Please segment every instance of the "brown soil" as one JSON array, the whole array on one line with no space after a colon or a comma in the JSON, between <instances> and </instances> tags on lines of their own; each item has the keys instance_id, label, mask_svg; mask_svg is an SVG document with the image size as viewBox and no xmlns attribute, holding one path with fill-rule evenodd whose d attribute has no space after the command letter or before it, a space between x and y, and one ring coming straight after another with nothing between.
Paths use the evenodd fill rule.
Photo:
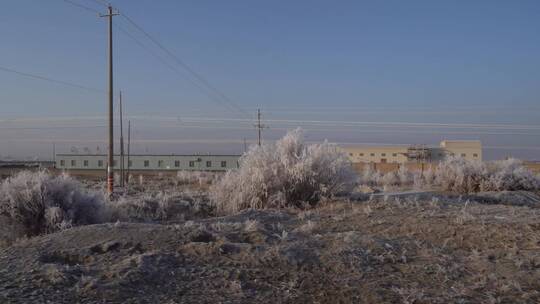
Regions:
<instances>
[{"instance_id":1,"label":"brown soil","mask_svg":"<svg viewBox=\"0 0 540 304\"><path fill-rule=\"evenodd\" d=\"M246 211L232 216L173 223L122 223L85 226L22 241L0 250L0 303L540 303L540 210L534 206L513 206L511 202L471 203L455 197L450 199L440 196L432 199L394 198L352 202L346 201L330 202L319 208L307 211L289 210Z\"/></svg>"}]
</instances>

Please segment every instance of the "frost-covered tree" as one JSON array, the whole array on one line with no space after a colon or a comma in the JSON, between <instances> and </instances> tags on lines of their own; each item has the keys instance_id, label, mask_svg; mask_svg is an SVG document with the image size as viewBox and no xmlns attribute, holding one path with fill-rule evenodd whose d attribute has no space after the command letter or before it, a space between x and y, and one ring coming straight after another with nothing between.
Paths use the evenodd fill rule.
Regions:
<instances>
[{"instance_id":1,"label":"frost-covered tree","mask_svg":"<svg viewBox=\"0 0 540 304\"><path fill-rule=\"evenodd\" d=\"M348 157L335 146L327 142L309 145L305 144L302 129L297 129L288 133L274 144L268 144L250 147L249 151L240 158L240 169L228 171L222 179L211 187L210 195L212 200L216 205L218 212L225 213L230 213L249 208L276 208L290 206L302 207L306 204L313 205L319 202L323 198L329 198L339 193L351 191L355 184L356 176L352 168Z\"/></svg>"}]
</instances>

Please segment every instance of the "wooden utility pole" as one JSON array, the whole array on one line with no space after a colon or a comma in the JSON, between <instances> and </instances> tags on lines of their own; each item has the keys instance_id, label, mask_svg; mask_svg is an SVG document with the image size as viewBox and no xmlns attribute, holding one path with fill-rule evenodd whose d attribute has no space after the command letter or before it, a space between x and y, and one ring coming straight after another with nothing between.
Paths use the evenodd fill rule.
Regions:
<instances>
[{"instance_id":1,"label":"wooden utility pole","mask_svg":"<svg viewBox=\"0 0 540 304\"><path fill-rule=\"evenodd\" d=\"M108 9L108 14L104 15L100 15L100 17L108 17L108 75L109 79L108 98L108 128L109 130L108 147L107 180L107 190L109 195L113 194L114 186L114 174L113 169L114 157L113 134L113 99L114 101L113 75L113 17L119 14L117 13L113 13L113 8L109 4Z\"/></svg>"},{"instance_id":2,"label":"wooden utility pole","mask_svg":"<svg viewBox=\"0 0 540 304\"><path fill-rule=\"evenodd\" d=\"M120 90L119 100L119 104L120 124L120 162L121 182L121 187L124 187L124 148L123 127L123 112L122 97L122 93Z\"/></svg>"}]
</instances>

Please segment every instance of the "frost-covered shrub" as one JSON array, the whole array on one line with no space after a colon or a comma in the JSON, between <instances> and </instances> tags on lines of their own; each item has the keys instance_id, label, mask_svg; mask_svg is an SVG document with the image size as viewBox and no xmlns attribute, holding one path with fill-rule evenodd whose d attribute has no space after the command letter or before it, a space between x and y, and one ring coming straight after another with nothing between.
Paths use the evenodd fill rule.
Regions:
<instances>
[{"instance_id":1,"label":"frost-covered shrub","mask_svg":"<svg viewBox=\"0 0 540 304\"><path fill-rule=\"evenodd\" d=\"M101 222L105 220L103 197L100 193L91 193L84 191L80 183L65 175L53 176L43 171L41 172L22 172L3 181L0 190L0 216L10 219L12 223L17 224L18 230L22 230L23 236L32 236L56 231L72 226L89 224Z\"/></svg>"},{"instance_id":2,"label":"frost-covered shrub","mask_svg":"<svg viewBox=\"0 0 540 304\"><path fill-rule=\"evenodd\" d=\"M148 193L138 197L121 197L116 201L108 203L108 207L112 220L129 221L141 221L145 222L149 221L168 220L181 220L207 217L213 213L213 208L209 203L190 196L185 193L173 193L159 192L157 193Z\"/></svg>"},{"instance_id":3,"label":"frost-covered shrub","mask_svg":"<svg viewBox=\"0 0 540 304\"><path fill-rule=\"evenodd\" d=\"M201 186L204 185L209 185L213 183L217 179L218 173L211 172L195 171L178 171L176 178L177 184L197 184Z\"/></svg>"},{"instance_id":4,"label":"frost-covered shrub","mask_svg":"<svg viewBox=\"0 0 540 304\"><path fill-rule=\"evenodd\" d=\"M446 190L464 193L468 193L482 191L506 191L521 190L536 191L540 189L540 179L524 166L520 160L513 159L484 163L477 161L472 161L457 157L450 157L438 165L436 175L436 183Z\"/></svg>"},{"instance_id":5,"label":"frost-covered shrub","mask_svg":"<svg viewBox=\"0 0 540 304\"><path fill-rule=\"evenodd\" d=\"M383 186L386 190L387 189L401 185L400 184L400 179L396 171L390 171L383 175L379 180L379 184Z\"/></svg>"},{"instance_id":6,"label":"frost-covered shrub","mask_svg":"<svg viewBox=\"0 0 540 304\"><path fill-rule=\"evenodd\" d=\"M540 189L540 179L536 176L528 169L524 167L522 161L515 159L508 159L485 165L488 168L486 169L489 173L489 177L482 186L482 191L522 190L536 190Z\"/></svg>"},{"instance_id":7,"label":"frost-covered shrub","mask_svg":"<svg viewBox=\"0 0 540 304\"><path fill-rule=\"evenodd\" d=\"M259 146L252 146L248 152L240 158L240 169L228 171L222 179L211 187L211 199L216 205L219 212L230 213L249 208L267 208L293 206L299 207L307 204L314 205L323 198L331 197L341 192L350 192L354 186L356 177L347 156L338 150L335 146L325 142L321 144L305 145L301 129L297 129L288 133L276 143Z\"/></svg>"},{"instance_id":8,"label":"frost-covered shrub","mask_svg":"<svg viewBox=\"0 0 540 304\"><path fill-rule=\"evenodd\" d=\"M412 172L411 173L407 167L402 165L403 166L400 166L397 172L397 175L399 182L400 185L412 185L414 181L414 175Z\"/></svg>"},{"instance_id":9,"label":"frost-covered shrub","mask_svg":"<svg viewBox=\"0 0 540 304\"><path fill-rule=\"evenodd\" d=\"M429 188L433 186L435 182L435 173L432 169L428 169L421 172L417 171L413 173L413 185L415 189L422 189Z\"/></svg>"},{"instance_id":10,"label":"frost-covered shrub","mask_svg":"<svg viewBox=\"0 0 540 304\"><path fill-rule=\"evenodd\" d=\"M410 186L414 184L415 174L409 171L406 166L400 166L397 171L392 171L388 172L378 179L378 185L382 186L386 189L399 186Z\"/></svg>"},{"instance_id":11,"label":"frost-covered shrub","mask_svg":"<svg viewBox=\"0 0 540 304\"><path fill-rule=\"evenodd\" d=\"M366 164L359 178L359 183L368 186L375 186L379 185L383 175L377 170L376 170L371 166L372 165Z\"/></svg>"},{"instance_id":12,"label":"frost-covered shrub","mask_svg":"<svg viewBox=\"0 0 540 304\"><path fill-rule=\"evenodd\" d=\"M462 193L480 192L482 183L485 182L488 177L487 172L483 163L479 161L470 161L463 158L451 156L439 163L436 172L436 183L444 189L444 190Z\"/></svg>"}]
</instances>

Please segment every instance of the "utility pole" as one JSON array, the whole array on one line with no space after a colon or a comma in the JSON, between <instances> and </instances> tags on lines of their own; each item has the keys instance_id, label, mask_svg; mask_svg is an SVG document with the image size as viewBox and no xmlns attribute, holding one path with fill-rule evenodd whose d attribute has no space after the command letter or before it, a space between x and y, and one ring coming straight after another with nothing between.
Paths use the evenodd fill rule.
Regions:
<instances>
[{"instance_id":1,"label":"utility pole","mask_svg":"<svg viewBox=\"0 0 540 304\"><path fill-rule=\"evenodd\" d=\"M255 126L258 130L258 145L261 146L261 135L262 129L267 128L266 125L261 124L261 114L260 109L258 109L257 116L257 124Z\"/></svg>"},{"instance_id":2,"label":"utility pole","mask_svg":"<svg viewBox=\"0 0 540 304\"><path fill-rule=\"evenodd\" d=\"M113 134L113 99L114 99L113 82L113 17L119 14L117 13L113 13L113 9L110 4L108 7L108 14L104 15L100 15L100 17L108 17L108 74L109 80L108 97L108 126L109 130L108 147L107 179L107 186L108 194L111 195L114 189L114 178L113 167L114 157Z\"/></svg>"},{"instance_id":3,"label":"utility pole","mask_svg":"<svg viewBox=\"0 0 540 304\"><path fill-rule=\"evenodd\" d=\"M127 154L127 166L126 183L129 188L129 183L130 165L130 139L131 127L130 120L128 120L128 135Z\"/></svg>"},{"instance_id":4,"label":"utility pole","mask_svg":"<svg viewBox=\"0 0 540 304\"><path fill-rule=\"evenodd\" d=\"M121 187L124 187L124 143L123 132L123 128L122 99L122 93L120 90L119 100L119 104L120 124L120 161L121 181Z\"/></svg>"}]
</instances>

